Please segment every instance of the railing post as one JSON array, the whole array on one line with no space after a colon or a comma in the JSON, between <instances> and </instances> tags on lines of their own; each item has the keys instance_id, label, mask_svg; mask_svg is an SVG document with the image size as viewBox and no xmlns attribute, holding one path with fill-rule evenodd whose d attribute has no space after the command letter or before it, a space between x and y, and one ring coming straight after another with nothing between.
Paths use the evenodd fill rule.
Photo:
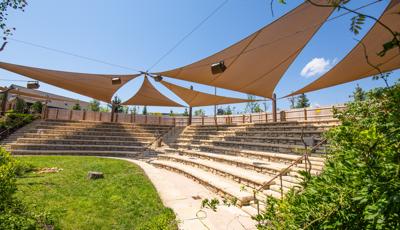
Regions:
<instances>
[{"instance_id":1,"label":"railing post","mask_svg":"<svg viewBox=\"0 0 400 230\"><path fill-rule=\"evenodd\" d=\"M177 118L173 117L173 125L176 126L176 119Z\"/></svg>"},{"instance_id":2,"label":"railing post","mask_svg":"<svg viewBox=\"0 0 400 230\"><path fill-rule=\"evenodd\" d=\"M56 114L55 119L58 120L58 117L59 109L56 109Z\"/></svg>"},{"instance_id":3,"label":"railing post","mask_svg":"<svg viewBox=\"0 0 400 230\"><path fill-rule=\"evenodd\" d=\"M192 123L192 117L193 119L192 114L192 108L190 105L189 110L188 125L191 125Z\"/></svg>"},{"instance_id":4,"label":"railing post","mask_svg":"<svg viewBox=\"0 0 400 230\"><path fill-rule=\"evenodd\" d=\"M147 113L145 116L145 124L147 124Z\"/></svg>"},{"instance_id":5,"label":"railing post","mask_svg":"<svg viewBox=\"0 0 400 230\"><path fill-rule=\"evenodd\" d=\"M136 123L136 113L134 113L133 119L133 123Z\"/></svg>"},{"instance_id":6,"label":"railing post","mask_svg":"<svg viewBox=\"0 0 400 230\"><path fill-rule=\"evenodd\" d=\"M82 120L85 120L86 118L86 110L83 110L82 116Z\"/></svg>"},{"instance_id":7,"label":"railing post","mask_svg":"<svg viewBox=\"0 0 400 230\"><path fill-rule=\"evenodd\" d=\"M69 120L73 120L72 119L73 110L70 110L69 116Z\"/></svg>"},{"instance_id":8,"label":"railing post","mask_svg":"<svg viewBox=\"0 0 400 230\"><path fill-rule=\"evenodd\" d=\"M118 122L119 113L115 113L115 122Z\"/></svg>"},{"instance_id":9,"label":"railing post","mask_svg":"<svg viewBox=\"0 0 400 230\"><path fill-rule=\"evenodd\" d=\"M102 112L99 112L99 121L102 121Z\"/></svg>"},{"instance_id":10,"label":"railing post","mask_svg":"<svg viewBox=\"0 0 400 230\"><path fill-rule=\"evenodd\" d=\"M307 110L308 109L304 108L304 120L308 121L307 120Z\"/></svg>"},{"instance_id":11,"label":"railing post","mask_svg":"<svg viewBox=\"0 0 400 230\"><path fill-rule=\"evenodd\" d=\"M250 123L252 123L252 114L250 112L249 116L250 120Z\"/></svg>"},{"instance_id":12,"label":"railing post","mask_svg":"<svg viewBox=\"0 0 400 230\"><path fill-rule=\"evenodd\" d=\"M274 92L272 100L272 108L273 118L273 122L277 122L277 104L276 99L276 95Z\"/></svg>"},{"instance_id":13,"label":"railing post","mask_svg":"<svg viewBox=\"0 0 400 230\"><path fill-rule=\"evenodd\" d=\"M130 123L133 123L133 113L131 113L130 116Z\"/></svg>"},{"instance_id":14,"label":"railing post","mask_svg":"<svg viewBox=\"0 0 400 230\"><path fill-rule=\"evenodd\" d=\"M201 119L202 126L204 126L204 114L203 116L202 114Z\"/></svg>"},{"instance_id":15,"label":"railing post","mask_svg":"<svg viewBox=\"0 0 400 230\"><path fill-rule=\"evenodd\" d=\"M242 117L242 122L244 125L245 121L245 114L243 114Z\"/></svg>"},{"instance_id":16,"label":"railing post","mask_svg":"<svg viewBox=\"0 0 400 230\"><path fill-rule=\"evenodd\" d=\"M159 120L158 124L161 125L161 121L162 117L160 115L159 117L158 121Z\"/></svg>"},{"instance_id":17,"label":"railing post","mask_svg":"<svg viewBox=\"0 0 400 230\"><path fill-rule=\"evenodd\" d=\"M268 123L268 113L266 111L265 114L266 123Z\"/></svg>"}]
</instances>

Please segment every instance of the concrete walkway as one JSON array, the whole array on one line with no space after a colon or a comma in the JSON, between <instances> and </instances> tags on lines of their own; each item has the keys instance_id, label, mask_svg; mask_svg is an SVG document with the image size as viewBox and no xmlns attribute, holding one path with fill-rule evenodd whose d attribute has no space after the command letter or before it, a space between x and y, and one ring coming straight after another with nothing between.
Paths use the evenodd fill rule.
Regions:
<instances>
[{"instance_id":1,"label":"concrete walkway","mask_svg":"<svg viewBox=\"0 0 400 230\"><path fill-rule=\"evenodd\" d=\"M217 213L207 208L199 212L202 200L208 198L208 199L219 198L203 186L182 175L165 170L157 168L143 161L119 158L134 163L140 166L145 172L156 188L165 206L172 208L176 214L179 224L179 229L190 230L202 230L206 229L217 230L232 230L255 229L256 222L252 220L249 215L239 208L233 206L229 207L222 205L218 206Z\"/></svg>"}]
</instances>

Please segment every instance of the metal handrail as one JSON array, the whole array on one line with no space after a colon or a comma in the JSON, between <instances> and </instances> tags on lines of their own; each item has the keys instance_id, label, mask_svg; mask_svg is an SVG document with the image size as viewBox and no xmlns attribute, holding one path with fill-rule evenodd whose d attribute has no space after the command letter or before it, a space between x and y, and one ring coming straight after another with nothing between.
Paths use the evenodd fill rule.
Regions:
<instances>
[{"instance_id":1,"label":"metal handrail","mask_svg":"<svg viewBox=\"0 0 400 230\"><path fill-rule=\"evenodd\" d=\"M256 198L256 194L262 190L263 190L268 186L270 186L273 182L275 180L280 177L280 181L281 199L283 196L283 191L282 176L286 174L292 167L298 164L303 160L309 161L309 168L311 171L311 163L308 159L308 152L307 152L291 163L289 166L282 170L276 175L268 181L262 184L258 189L254 190L253 191L253 198L257 205L257 211L258 215L260 213L258 200ZM327 141L327 139L325 138L311 148L310 152L314 151L315 150ZM308 168L306 163L305 168L308 172Z\"/></svg>"}]
</instances>

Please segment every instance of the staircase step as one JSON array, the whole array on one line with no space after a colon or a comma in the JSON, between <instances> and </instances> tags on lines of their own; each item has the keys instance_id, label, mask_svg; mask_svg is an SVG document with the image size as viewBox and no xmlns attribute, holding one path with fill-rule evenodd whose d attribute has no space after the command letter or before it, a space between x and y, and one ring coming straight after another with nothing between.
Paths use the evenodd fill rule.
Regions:
<instances>
[{"instance_id":1,"label":"staircase step","mask_svg":"<svg viewBox=\"0 0 400 230\"><path fill-rule=\"evenodd\" d=\"M199 182L207 187L211 187L216 193L228 198L236 198L239 206L248 205L253 198L252 193L245 191L241 189L242 185L238 183L232 181L225 178L197 168L175 162L159 160L156 160L151 162L153 165L181 173L188 177L193 179Z\"/></svg>"},{"instance_id":2,"label":"staircase step","mask_svg":"<svg viewBox=\"0 0 400 230\"><path fill-rule=\"evenodd\" d=\"M13 150L10 152L14 155L66 155L93 156L101 156L122 157L136 157L142 154L143 153L142 151L138 152L130 151L101 151L81 150Z\"/></svg>"}]
</instances>

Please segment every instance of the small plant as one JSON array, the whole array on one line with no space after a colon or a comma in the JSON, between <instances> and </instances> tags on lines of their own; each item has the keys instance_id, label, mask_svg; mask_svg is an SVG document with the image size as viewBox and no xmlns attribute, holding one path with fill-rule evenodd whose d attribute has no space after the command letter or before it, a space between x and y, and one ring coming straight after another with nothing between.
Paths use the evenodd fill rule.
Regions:
<instances>
[{"instance_id":1,"label":"small plant","mask_svg":"<svg viewBox=\"0 0 400 230\"><path fill-rule=\"evenodd\" d=\"M219 205L219 203L220 203L218 199L214 198L210 200L206 198L207 199L202 200L201 208L203 209L204 208L209 208L213 210L214 212L217 211L217 205Z\"/></svg>"}]
</instances>

